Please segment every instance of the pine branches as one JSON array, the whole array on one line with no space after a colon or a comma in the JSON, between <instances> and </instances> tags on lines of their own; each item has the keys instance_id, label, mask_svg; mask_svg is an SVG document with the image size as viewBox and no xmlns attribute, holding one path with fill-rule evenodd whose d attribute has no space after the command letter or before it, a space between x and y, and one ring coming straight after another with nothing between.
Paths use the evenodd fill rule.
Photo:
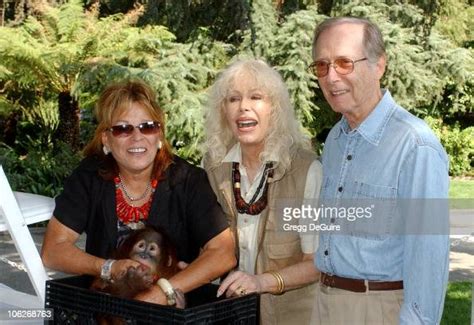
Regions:
<instances>
[{"instance_id":1,"label":"pine branches","mask_svg":"<svg viewBox=\"0 0 474 325\"><path fill-rule=\"evenodd\" d=\"M322 134L322 130L333 124L335 116L327 105L320 91L315 78L306 68L312 62L311 51L313 32L316 25L326 17L318 13L318 9L334 16L348 15L368 17L380 26L385 38L389 63L383 82L401 104L419 115L453 116L459 113L473 111L473 49L460 47L439 32L453 33L453 29L433 28L428 37L422 30L426 13L420 7L397 1L356 0L326 1L296 1L288 5L295 9L277 12L275 2L264 0L240 1L236 0L192 2L189 8L197 8L199 14L190 11L171 13L176 7L172 1L163 2L165 15L155 22L175 22L170 28L158 25L137 26L145 13L144 7L137 7L128 13L99 17L99 8L93 4L88 12L83 9L79 0L73 0L59 7L51 7L45 2L33 9L34 14L25 19L22 25L12 28L0 28L0 114L22 109L51 120L53 115L33 111L51 107L52 101L58 103L59 93L70 94L79 104L82 116L89 115L100 92L108 83L126 78L143 78L157 91L159 101L168 116L168 137L183 157L199 161L198 144L202 136L202 107L206 105L206 91L215 79L217 72L237 56L250 56L265 59L281 73L287 83L298 118L313 137ZM203 12L211 10L216 26L195 28L197 22L185 21L183 17L203 19ZM180 27L186 28L177 35L187 42L181 44L171 31ZM228 44L216 41L217 34L220 39L232 39L236 44ZM469 34L466 30L458 42L465 42ZM323 8L307 5L316 2L327 6ZM463 21L467 21L470 11L466 10ZM43 123L47 129L55 123ZM186 1L179 1L179 6L186 6ZM147 12L147 20L155 17ZM296 10L301 6L307 10ZM283 14L290 11L294 14Z\"/></svg>"},{"instance_id":2,"label":"pine branches","mask_svg":"<svg viewBox=\"0 0 474 325\"><path fill-rule=\"evenodd\" d=\"M309 64L312 62L311 53L313 31L316 24L325 17L319 15L315 9L311 7L307 10L301 10L287 17L278 29L278 35L275 36L274 48L268 58L271 63L275 65L282 75L285 80L292 97L292 101L295 107L297 114L303 125L309 129L317 115L316 111L319 109L313 100L314 94L314 90L318 87L314 77L308 69Z\"/></svg>"}]
</instances>

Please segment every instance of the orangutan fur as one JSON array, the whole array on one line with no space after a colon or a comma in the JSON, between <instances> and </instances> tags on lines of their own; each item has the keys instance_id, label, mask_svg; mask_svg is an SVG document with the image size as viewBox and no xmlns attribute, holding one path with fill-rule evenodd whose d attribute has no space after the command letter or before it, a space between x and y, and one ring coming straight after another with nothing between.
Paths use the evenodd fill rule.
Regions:
<instances>
[{"instance_id":1,"label":"orangutan fur","mask_svg":"<svg viewBox=\"0 0 474 325\"><path fill-rule=\"evenodd\" d=\"M139 293L152 287L156 282L158 278L163 278L168 279L175 275L179 270L177 264L176 249L166 234L160 229L151 226L147 226L142 229L134 230L124 241L112 257L117 260L122 259L131 259L140 263L140 267L129 267L126 274L123 278L109 282L105 281L100 278L96 278L92 285L92 289L125 298L132 298Z\"/></svg>"}]
</instances>

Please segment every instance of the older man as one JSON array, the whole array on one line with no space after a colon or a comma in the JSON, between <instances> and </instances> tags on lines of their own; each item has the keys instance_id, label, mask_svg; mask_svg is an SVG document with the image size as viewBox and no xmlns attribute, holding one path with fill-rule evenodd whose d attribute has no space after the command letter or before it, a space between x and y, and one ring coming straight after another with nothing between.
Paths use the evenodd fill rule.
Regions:
<instances>
[{"instance_id":1,"label":"older man","mask_svg":"<svg viewBox=\"0 0 474 325\"><path fill-rule=\"evenodd\" d=\"M408 112L394 101L389 91L380 88L380 82L385 70L386 58L383 40L379 28L366 19L343 17L327 19L316 28L313 44L313 62L311 66L326 99L334 111L342 114L341 120L333 127L326 140L323 155L323 181L321 196L323 200L334 199L338 201L368 199L378 203L390 198L402 205L401 213L393 217L395 223L402 223L407 231L403 233L390 233L390 225L377 226L380 235L370 231L359 233L322 233L316 256L316 266L322 273L313 316L314 323L333 324L385 324L390 323L417 324L433 324L439 322L442 312L448 273L449 239L447 230L435 233L429 229L430 217L425 213L414 216L406 206L416 200L425 206L428 199L446 199L448 194L448 162L446 153L435 136L425 123ZM441 223L447 220L447 213L441 212ZM342 221L332 217L331 222L336 225ZM419 227L410 232L409 223ZM391 220L386 214L377 219Z\"/></svg>"}]
</instances>

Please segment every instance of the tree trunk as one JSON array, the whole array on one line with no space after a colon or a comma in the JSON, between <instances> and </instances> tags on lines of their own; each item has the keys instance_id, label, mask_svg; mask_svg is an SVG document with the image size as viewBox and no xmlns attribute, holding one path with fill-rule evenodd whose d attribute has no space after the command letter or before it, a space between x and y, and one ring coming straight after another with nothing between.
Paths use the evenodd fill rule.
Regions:
<instances>
[{"instance_id":1,"label":"tree trunk","mask_svg":"<svg viewBox=\"0 0 474 325\"><path fill-rule=\"evenodd\" d=\"M4 26L4 0L0 0L0 26Z\"/></svg>"},{"instance_id":2,"label":"tree trunk","mask_svg":"<svg viewBox=\"0 0 474 325\"><path fill-rule=\"evenodd\" d=\"M80 148L80 128L79 124L80 120L79 113L80 113L77 100L72 97L69 91L63 91L58 95L59 115L59 123L58 128L55 134L56 138L55 141L61 141L69 145L76 153Z\"/></svg>"},{"instance_id":3,"label":"tree trunk","mask_svg":"<svg viewBox=\"0 0 474 325\"><path fill-rule=\"evenodd\" d=\"M333 5L333 0L319 0L318 3L318 9L319 13L327 16L331 16L330 15Z\"/></svg>"},{"instance_id":4,"label":"tree trunk","mask_svg":"<svg viewBox=\"0 0 474 325\"><path fill-rule=\"evenodd\" d=\"M7 119L3 121L0 125L0 126L3 130L3 137L4 143L11 147L15 147L15 142L17 135L17 126L19 118L19 113L18 111L14 111L8 115Z\"/></svg>"}]
</instances>

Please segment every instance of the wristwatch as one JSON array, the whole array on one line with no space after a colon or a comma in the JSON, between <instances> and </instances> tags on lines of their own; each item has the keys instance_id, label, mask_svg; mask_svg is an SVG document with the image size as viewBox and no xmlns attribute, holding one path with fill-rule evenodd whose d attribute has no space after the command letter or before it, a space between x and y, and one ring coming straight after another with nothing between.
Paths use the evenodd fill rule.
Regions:
<instances>
[{"instance_id":1,"label":"wristwatch","mask_svg":"<svg viewBox=\"0 0 474 325\"><path fill-rule=\"evenodd\" d=\"M166 279L162 278L158 280L157 285L162 289L165 294L167 298L167 304L171 306L176 305L176 293L170 282Z\"/></svg>"},{"instance_id":2,"label":"wristwatch","mask_svg":"<svg viewBox=\"0 0 474 325\"><path fill-rule=\"evenodd\" d=\"M111 272L112 266L115 261L116 260L111 259L107 259L104 263L101 268L101 276L100 274L101 279L105 280L106 281L111 282L112 278L111 277Z\"/></svg>"}]
</instances>

